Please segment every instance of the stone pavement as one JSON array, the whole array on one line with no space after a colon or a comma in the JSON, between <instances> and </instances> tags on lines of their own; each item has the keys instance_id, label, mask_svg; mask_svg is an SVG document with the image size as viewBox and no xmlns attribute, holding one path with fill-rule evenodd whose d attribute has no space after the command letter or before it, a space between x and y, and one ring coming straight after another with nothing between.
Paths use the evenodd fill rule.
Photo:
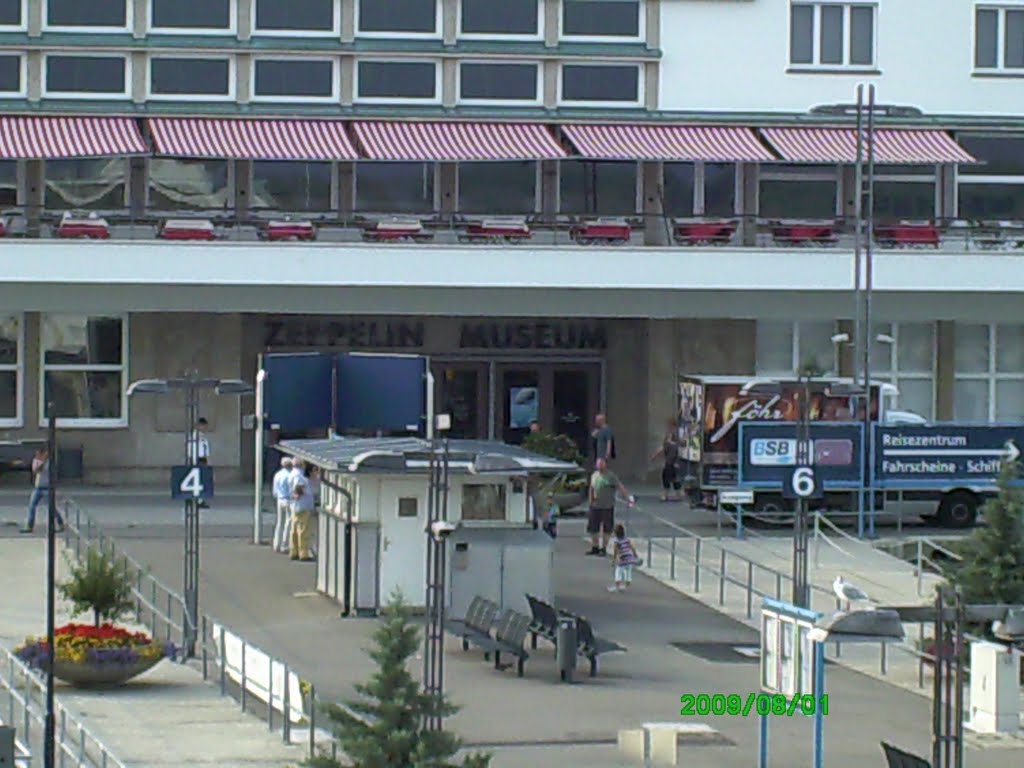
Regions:
<instances>
[{"instance_id":1,"label":"stone pavement","mask_svg":"<svg viewBox=\"0 0 1024 768\"><path fill-rule=\"evenodd\" d=\"M235 701L221 696L215 687L206 683L194 668L165 661L121 688L94 692L58 684L57 699L76 718L130 768L183 768L208 765L223 768L283 768L302 760L302 749L284 745L280 737L268 732L266 724L241 712ZM0 615L0 643L12 651L28 637L45 633L45 584L46 559L45 540L38 536L20 538L0 537L0 582L3 586ZM57 626L72 619L68 605L58 603ZM58 568L58 583L66 566L62 558Z\"/></svg>"}]
</instances>

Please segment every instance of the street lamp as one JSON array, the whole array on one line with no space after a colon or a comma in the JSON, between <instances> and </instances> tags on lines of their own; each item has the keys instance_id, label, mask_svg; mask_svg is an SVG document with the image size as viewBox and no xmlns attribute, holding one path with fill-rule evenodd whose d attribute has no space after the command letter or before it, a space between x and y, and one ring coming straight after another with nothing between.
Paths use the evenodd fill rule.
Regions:
<instances>
[{"instance_id":1,"label":"street lamp","mask_svg":"<svg viewBox=\"0 0 1024 768\"><path fill-rule=\"evenodd\" d=\"M446 564L447 540L456 527L448 521L450 454L448 432L451 426L450 414L441 414L434 417L430 432L428 515L426 531L428 549L426 601L427 626L424 641L424 687L426 695L435 697L434 701L440 704L444 695L444 632L446 591ZM425 730L440 732L443 728L443 716L440 709L436 709L425 717ZM438 438L438 432L443 433L443 437Z\"/></svg>"},{"instance_id":2,"label":"street lamp","mask_svg":"<svg viewBox=\"0 0 1024 768\"><path fill-rule=\"evenodd\" d=\"M185 392L185 463L189 468L198 469L198 436L193 437L198 417L200 390L212 390L218 395L246 395L254 393L252 386L238 379L201 378L196 370L189 370L182 377L167 379L144 379L133 382L126 391L129 397L142 394L163 395L178 391ZM199 504L201 500L202 490L200 485L191 497L186 497L184 503L185 534L184 551L184 584L185 612L183 632L184 636L185 653L188 658L194 658L199 613Z\"/></svg>"},{"instance_id":3,"label":"street lamp","mask_svg":"<svg viewBox=\"0 0 1024 768\"><path fill-rule=\"evenodd\" d=\"M55 528L57 516L56 496L58 480L58 468L56 426L56 410L54 401L50 399L47 403L48 429L47 438L49 469L49 483L47 511L47 601L46 610L47 646L51 660L46 669L46 691L44 732L44 768L55 768L56 763L54 670L56 657L55 648L56 554L56 533Z\"/></svg>"}]
</instances>

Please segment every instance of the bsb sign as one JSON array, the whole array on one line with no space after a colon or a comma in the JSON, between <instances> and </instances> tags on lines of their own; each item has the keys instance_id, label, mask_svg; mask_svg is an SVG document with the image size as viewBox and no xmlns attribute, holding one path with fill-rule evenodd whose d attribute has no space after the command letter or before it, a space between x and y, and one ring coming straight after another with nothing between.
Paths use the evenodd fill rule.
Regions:
<instances>
[{"instance_id":1,"label":"bsb sign","mask_svg":"<svg viewBox=\"0 0 1024 768\"><path fill-rule=\"evenodd\" d=\"M1018 459L1024 444L1024 425L967 426L952 424L875 427L875 479L878 486L903 487L947 486L954 484L973 486L994 485L1004 461Z\"/></svg>"},{"instance_id":2,"label":"bsb sign","mask_svg":"<svg viewBox=\"0 0 1024 768\"><path fill-rule=\"evenodd\" d=\"M792 482L792 476L797 466L796 424L789 422L741 422L739 438L739 486L769 489L786 489ZM858 487L862 481L861 451L863 428L860 423L840 422L813 422L810 426L809 464L814 467L816 490Z\"/></svg>"}]
</instances>

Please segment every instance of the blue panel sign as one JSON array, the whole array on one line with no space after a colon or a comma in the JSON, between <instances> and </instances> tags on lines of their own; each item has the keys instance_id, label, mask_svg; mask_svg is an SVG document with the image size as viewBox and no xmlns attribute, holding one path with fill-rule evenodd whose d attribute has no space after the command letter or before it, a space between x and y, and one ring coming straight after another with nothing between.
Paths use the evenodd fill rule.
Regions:
<instances>
[{"instance_id":1,"label":"blue panel sign","mask_svg":"<svg viewBox=\"0 0 1024 768\"><path fill-rule=\"evenodd\" d=\"M1024 444L1024 425L977 425L936 424L928 425L876 426L874 449L876 484L882 487L947 487L951 485L980 486L994 486L1004 460L1017 459Z\"/></svg>"},{"instance_id":2,"label":"blue panel sign","mask_svg":"<svg viewBox=\"0 0 1024 768\"><path fill-rule=\"evenodd\" d=\"M309 430L327 430L333 423L333 404L334 356L317 353L305 353L283 354L266 354L263 359L263 369L268 373L264 386L264 416L268 427L288 432L299 432Z\"/></svg>"},{"instance_id":3,"label":"blue panel sign","mask_svg":"<svg viewBox=\"0 0 1024 768\"><path fill-rule=\"evenodd\" d=\"M427 361L426 357L351 354L338 357L336 431L343 434L349 432L398 432L421 433L426 425Z\"/></svg>"},{"instance_id":4,"label":"blue panel sign","mask_svg":"<svg viewBox=\"0 0 1024 768\"><path fill-rule=\"evenodd\" d=\"M790 481L797 464L797 425L792 422L740 422L738 485L755 488L783 489ZM815 422L810 425L810 449L817 488L824 490L861 487L863 481L862 444L863 426L858 423L835 423Z\"/></svg>"},{"instance_id":5,"label":"blue panel sign","mask_svg":"<svg viewBox=\"0 0 1024 768\"><path fill-rule=\"evenodd\" d=\"M170 479L171 495L173 499L209 499L214 497L214 481L213 468L208 466L172 466Z\"/></svg>"}]
</instances>

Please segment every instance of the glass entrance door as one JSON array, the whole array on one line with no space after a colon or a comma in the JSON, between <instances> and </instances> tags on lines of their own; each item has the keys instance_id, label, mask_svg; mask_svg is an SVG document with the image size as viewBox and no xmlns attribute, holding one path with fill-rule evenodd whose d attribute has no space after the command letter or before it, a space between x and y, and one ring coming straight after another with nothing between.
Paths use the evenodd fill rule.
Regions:
<instances>
[{"instance_id":1,"label":"glass entrance door","mask_svg":"<svg viewBox=\"0 0 1024 768\"><path fill-rule=\"evenodd\" d=\"M502 441L512 444L520 444L528 433L531 421L541 421L541 378L539 369L518 369L510 368L501 370L499 390L500 406L497 412L501 414L500 422L496 425L496 434Z\"/></svg>"},{"instance_id":2,"label":"glass entrance door","mask_svg":"<svg viewBox=\"0 0 1024 768\"><path fill-rule=\"evenodd\" d=\"M598 372L591 368L579 369L560 369L556 368L553 372L552 397L553 401L552 428L554 432L571 437L585 457L589 452L590 428L596 408L598 393Z\"/></svg>"},{"instance_id":3,"label":"glass entrance door","mask_svg":"<svg viewBox=\"0 0 1024 768\"><path fill-rule=\"evenodd\" d=\"M447 413L451 415L452 423L449 434L452 438L475 439L486 439L488 430L487 409L488 368L486 364L476 363L438 363L433 366L433 373L435 380L435 413Z\"/></svg>"}]
</instances>

